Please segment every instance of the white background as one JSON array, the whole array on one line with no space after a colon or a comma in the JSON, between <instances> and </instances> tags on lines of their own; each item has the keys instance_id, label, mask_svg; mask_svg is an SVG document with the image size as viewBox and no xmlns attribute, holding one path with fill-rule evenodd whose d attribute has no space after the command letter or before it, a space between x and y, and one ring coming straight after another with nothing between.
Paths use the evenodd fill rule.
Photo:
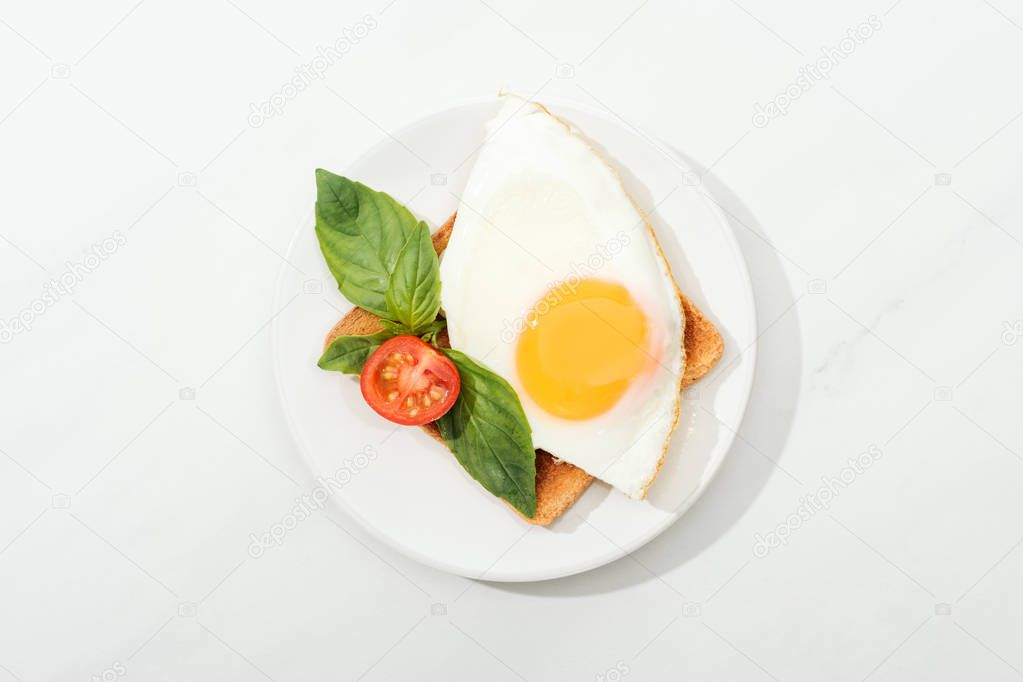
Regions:
<instances>
[{"instance_id":1,"label":"white background","mask_svg":"<svg viewBox=\"0 0 1023 682\"><path fill-rule=\"evenodd\" d=\"M492 0L275 3L255 0L0 4L0 270L0 410L0 681L71 680L679 680L1013 680L1023 677L1023 422L1019 417L1023 358L1023 167L1023 9L1009 0L834 2L516 2ZM381 547L332 510L307 518L258 559L249 555L250 536L278 524L313 482L289 439L273 386L268 329L273 288L286 246L314 200L312 168L342 169L382 137L423 115L500 89L581 102L657 135L707 172L699 182L732 216L753 276L761 332L759 365L750 408L721 474L694 508L668 532L630 557L581 576L539 584L494 585L440 574ZM786 113L757 128L751 116L872 14L882 27L835 61L831 76L792 97ZM269 100L325 47L360 26L371 26L326 72L255 127L251 106ZM841 486L828 508L798 517L802 501L873 446L877 460ZM107 238L124 241L89 270L71 268ZM47 295L47 282L70 272L73 294ZM780 525L788 528L784 546L756 550ZM430 193L430 160L410 150Z\"/></svg>"}]
</instances>

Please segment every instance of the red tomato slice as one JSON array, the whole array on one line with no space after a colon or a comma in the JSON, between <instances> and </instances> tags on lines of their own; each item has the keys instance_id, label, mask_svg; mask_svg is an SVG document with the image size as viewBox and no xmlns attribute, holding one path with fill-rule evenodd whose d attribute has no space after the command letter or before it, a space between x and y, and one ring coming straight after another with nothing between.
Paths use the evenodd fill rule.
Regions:
<instances>
[{"instance_id":1,"label":"red tomato slice","mask_svg":"<svg viewBox=\"0 0 1023 682\"><path fill-rule=\"evenodd\" d=\"M403 335L390 339L380 346L367 360L361 373L360 384L364 398L371 408L386 419L402 425L420 425L434 421L446 413L454 403L460 390L460 379L456 368L450 359L415 336Z\"/></svg>"}]
</instances>

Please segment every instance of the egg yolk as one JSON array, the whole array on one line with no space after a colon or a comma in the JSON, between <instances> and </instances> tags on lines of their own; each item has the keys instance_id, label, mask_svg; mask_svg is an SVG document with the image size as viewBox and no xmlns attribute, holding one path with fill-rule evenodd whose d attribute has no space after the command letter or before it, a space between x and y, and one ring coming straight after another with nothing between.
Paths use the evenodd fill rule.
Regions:
<instances>
[{"instance_id":1,"label":"egg yolk","mask_svg":"<svg viewBox=\"0 0 1023 682\"><path fill-rule=\"evenodd\" d=\"M524 389L539 406L553 415L567 419L580 420L596 416L610 409L622 396L633 382L650 364L650 327L647 316L622 284L596 279L582 279L573 287L562 284L548 291L527 314L525 328L520 334L516 350L517 371Z\"/></svg>"}]
</instances>

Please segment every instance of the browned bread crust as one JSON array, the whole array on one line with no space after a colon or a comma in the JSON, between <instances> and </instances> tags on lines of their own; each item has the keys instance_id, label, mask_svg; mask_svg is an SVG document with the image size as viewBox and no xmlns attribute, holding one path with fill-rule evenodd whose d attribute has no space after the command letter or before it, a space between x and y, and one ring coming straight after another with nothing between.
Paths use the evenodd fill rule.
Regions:
<instances>
[{"instance_id":1,"label":"browned bread crust","mask_svg":"<svg viewBox=\"0 0 1023 682\"><path fill-rule=\"evenodd\" d=\"M581 469L542 450L536 450L536 514L533 518L521 517L531 523L546 526L553 522L572 505L593 481L593 477ZM723 352L723 339L715 327L683 293L682 300L685 317L684 341L686 360L682 383L683 389L700 379L718 362ZM325 341L325 347L339 336L371 334L382 328L378 317L360 308L354 308L331 329ZM439 256L444 251L450 238L455 219L454 213L432 236L434 247ZM444 443L437 428L433 423L420 427L437 441ZM449 343L445 331L438 336L438 345L446 347Z\"/></svg>"}]
</instances>

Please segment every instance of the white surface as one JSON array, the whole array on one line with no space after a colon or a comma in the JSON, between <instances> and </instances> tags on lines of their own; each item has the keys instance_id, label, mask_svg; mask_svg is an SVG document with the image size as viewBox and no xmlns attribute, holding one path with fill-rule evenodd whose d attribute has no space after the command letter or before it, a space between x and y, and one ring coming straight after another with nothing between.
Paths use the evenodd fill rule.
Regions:
<instances>
[{"instance_id":1,"label":"white surface","mask_svg":"<svg viewBox=\"0 0 1023 682\"><path fill-rule=\"evenodd\" d=\"M127 242L0 350L0 510L0 680L87 680L123 665L125 680L517 679L664 680L1014 680L1023 668L1023 544L1023 425L1020 419L1023 235L1023 95L1017 79L1023 52L1023 10L1007 0L967 1L639 3L375 3L128 2L2 5L0 123L1 318L15 317L92 244L121 230ZM736 220L757 296L761 337L756 384L736 445L702 500L664 535L624 560L574 578L522 586L477 583L423 567L375 543L339 515L315 513L257 559L248 556L249 534L267 532L313 486L291 443L273 388L267 321L279 258L313 201L312 167L344 168L387 131L462 99L492 94L498 87L605 108L633 126L654 132L711 174L702 180ZM765 103L798 78L800 69L874 13L883 27L766 126L753 126L754 103ZM343 58L256 129L249 126L250 104L267 100L324 46L368 15L375 25ZM786 545L755 557L756 543L872 444L882 453L829 506L796 523ZM431 158L412 148L406 163L423 168L424 201L435 191ZM573 64L572 77L556 78L558 64ZM178 399L185 386L196 388L195 401Z\"/></svg>"},{"instance_id":2,"label":"white surface","mask_svg":"<svg viewBox=\"0 0 1023 682\"><path fill-rule=\"evenodd\" d=\"M569 119L628 171L627 187L635 197L665 196L652 219L680 282L694 285L693 295L703 310L710 310L730 345L720 369L684 401L679 429L647 501L632 500L600 483L594 484L567 514L548 528L527 526L510 509L478 486L443 448L417 429L394 428L365 406L355 378L325 372L315 367L324 335L351 306L337 290L317 244L312 216L300 227L283 266L274 309L293 303L271 323L273 358L284 407L298 445L313 472L328 475L343 469L345 473L329 497L378 539L427 564L468 577L496 581L530 581L567 576L618 559L662 532L696 501L727 455L735 434L719 424L740 422L753 380L756 333L749 279L739 248L719 208L700 192L671 192L684 169L678 161L615 120L566 104L550 103L556 113ZM493 97L449 108L395 133L409 146L430 150L431 157L454 164L473 155L500 104ZM414 194L424 180L402 163L408 152L388 137L344 171L352 177L398 197ZM417 214L437 227L457 208L473 163L471 158ZM312 286L321 295L301 295ZM484 362L497 354L477 354Z\"/></svg>"}]
</instances>

